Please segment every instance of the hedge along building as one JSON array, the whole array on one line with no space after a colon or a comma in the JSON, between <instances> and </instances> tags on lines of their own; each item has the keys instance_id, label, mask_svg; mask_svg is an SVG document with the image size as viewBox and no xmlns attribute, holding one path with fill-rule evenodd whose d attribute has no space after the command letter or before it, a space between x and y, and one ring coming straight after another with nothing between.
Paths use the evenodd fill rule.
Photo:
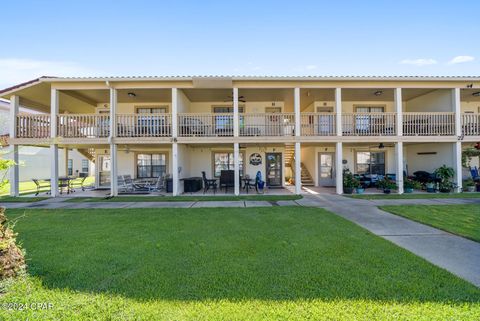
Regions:
<instances>
[{"instance_id":1,"label":"hedge along building","mask_svg":"<svg viewBox=\"0 0 480 321\"><path fill-rule=\"evenodd\" d=\"M16 159L19 145L45 146L50 148L52 182L59 181L59 148L75 148L90 155L96 162L96 186L111 188L112 195L118 194L117 175L129 174L136 178L153 177L167 173L172 177L173 195L181 194L183 178L200 175L203 170L209 178L218 176L222 169L234 170L234 194L240 194L240 177L247 174L253 177L259 170L270 187L284 187L286 178L294 178L296 193L300 193L303 185L334 186L337 193L342 194L342 168L361 174L395 174L399 193L403 192L403 174L420 170L431 171L444 164L455 169L457 186L462 186L461 150L480 141L480 77L209 77L127 77L71 78L42 77L1 91L0 96L11 101L10 143ZM12 195L18 195L18 166L12 170ZM20 103L43 114L32 116L18 113Z\"/></svg>"}]
</instances>

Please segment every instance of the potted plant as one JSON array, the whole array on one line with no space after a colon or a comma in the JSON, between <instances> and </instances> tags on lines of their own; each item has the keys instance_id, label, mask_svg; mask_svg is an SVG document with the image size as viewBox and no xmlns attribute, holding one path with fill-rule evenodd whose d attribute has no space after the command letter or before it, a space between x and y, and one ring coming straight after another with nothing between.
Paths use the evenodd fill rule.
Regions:
<instances>
[{"instance_id":1,"label":"potted plant","mask_svg":"<svg viewBox=\"0 0 480 321\"><path fill-rule=\"evenodd\" d=\"M425 183L426 191L429 193L434 193L436 192L435 183L434 184L433 180L430 180Z\"/></svg>"},{"instance_id":2,"label":"potted plant","mask_svg":"<svg viewBox=\"0 0 480 321\"><path fill-rule=\"evenodd\" d=\"M382 189L385 194L390 194L392 189L395 189L396 187L396 186L395 182L391 180L387 177L385 177L377 182L377 186Z\"/></svg>"},{"instance_id":3,"label":"potted plant","mask_svg":"<svg viewBox=\"0 0 480 321\"><path fill-rule=\"evenodd\" d=\"M421 187L420 183L411 179L409 179L407 178L404 182L404 192L407 193L412 193L414 189L420 189Z\"/></svg>"},{"instance_id":4,"label":"potted plant","mask_svg":"<svg viewBox=\"0 0 480 321\"><path fill-rule=\"evenodd\" d=\"M475 192L476 188L475 183L473 180L474 179L469 178L463 182L463 186L464 186L467 192Z\"/></svg>"},{"instance_id":5,"label":"potted plant","mask_svg":"<svg viewBox=\"0 0 480 321\"><path fill-rule=\"evenodd\" d=\"M343 190L345 194L352 194L354 189L360 186L359 182L355 179L353 174L350 171L346 170L345 169L343 176Z\"/></svg>"},{"instance_id":6,"label":"potted plant","mask_svg":"<svg viewBox=\"0 0 480 321\"><path fill-rule=\"evenodd\" d=\"M451 192L454 186L452 180L455 174L455 173L454 169L445 165L441 166L435 170L435 174L440 181L439 182L439 191L443 193L447 193Z\"/></svg>"}]
</instances>

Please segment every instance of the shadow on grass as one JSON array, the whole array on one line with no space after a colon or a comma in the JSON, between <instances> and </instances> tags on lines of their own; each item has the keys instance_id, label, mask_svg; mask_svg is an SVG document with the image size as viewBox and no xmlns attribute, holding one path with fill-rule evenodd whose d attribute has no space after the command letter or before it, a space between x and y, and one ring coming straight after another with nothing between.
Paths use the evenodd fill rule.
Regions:
<instances>
[{"instance_id":1,"label":"shadow on grass","mask_svg":"<svg viewBox=\"0 0 480 321\"><path fill-rule=\"evenodd\" d=\"M45 286L51 288L64 288L97 293L108 292L139 300L163 299L188 301L218 299L241 300L250 299L267 300L324 299L361 299L393 301L479 302L480 296L479 289L339 217L321 209L290 207L276 208L159 209L37 210L9 210L8 215L14 217L25 214L16 224L16 230L26 250L30 274L41 278Z\"/></svg>"}]
</instances>

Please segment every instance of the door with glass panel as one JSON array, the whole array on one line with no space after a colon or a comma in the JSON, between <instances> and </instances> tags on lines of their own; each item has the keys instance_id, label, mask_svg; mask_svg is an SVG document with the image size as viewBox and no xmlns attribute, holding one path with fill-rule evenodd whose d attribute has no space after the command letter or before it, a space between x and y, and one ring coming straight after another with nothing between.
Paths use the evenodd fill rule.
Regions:
<instances>
[{"instance_id":1,"label":"door with glass panel","mask_svg":"<svg viewBox=\"0 0 480 321\"><path fill-rule=\"evenodd\" d=\"M282 126L281 126L283 121L281 113L281 107L266 107L265 109L265 113L268 114L266 118L266 121L263 135L268 136L278 136L282 134L281 132L282 130Z\"/></svg>"},{"instance_id":2,"label":"door with glass panel","mask_svg":"<svg viewBox=\"0 0 480 321\"><path fill-rule=\"evenodd\" d=\"M356 113L360 113L355 116L355 129L357 134L370 134L371 130L375 125L379 126L378 122L381 122L383 117L380 115L376 115L376 113L384 113L384 107L361 106L363 107L356 107Z\"/></svg>"},{"instance_id":3,"label":"door with glass panel","mask_svg":"<svg viewBox=\"0 0 480 321\"><path fill-rule=\"evenodd\" d=\"M323 152L318 154L318 163L319 169L318 171L319 175L318 180L319 178L319 186L335 186L335 162L334 164L335 154L333 153L325 153Z\"/></svg>"},{"instance_id":4,"label":"door with glass panel","mask_svg":"<svg viewBox=\"0 0 480 321\"><path fill-rule=\"evenodd\" d=\"M136 109L139 116L138 117L134 135L137 136L152 136L157 137L166 136L170 134L166 116L167 111L167 107L140 107Z\"/></svg>"},{"instance_id":5,"label":"door with glass panel","mask_svg":"<svg viewBox=\"0 0 480 321\"><path fill-rule=\"evenodd\" d=\"M97 160L97 176L98 176L96 180L97 184L97 187L101 188L105 188L110 187L110 180L111 160L110 155L98 155Z\"/></svg>"},{"instance_id":6,"label":"door with glass panel","mask_svg":"<svg viewBox=\"0 0 480 321\"><path fill-rule=\"evenodd\" d=\"M321 136L326 136L334 134L334 126L335 126L333 117L330 116L333 115L334 108L332 107L317 107L315 112L320 113L320 114L316 120L318 124L315 124L315 128L317 129L316 135L317 134ZM327 114L331 114L332 115L327 115Z\"/></svg>"},{"instance_id":7,"label":"door with glass panel","mask_svg":"<svg viewBox=\"0 0 480 321\"><path fill-rule=\"evenodd\" d=\"M282 153L266 153L266 180L267 186L272 187L282 187Z\"/></svg>"}]
</instances>

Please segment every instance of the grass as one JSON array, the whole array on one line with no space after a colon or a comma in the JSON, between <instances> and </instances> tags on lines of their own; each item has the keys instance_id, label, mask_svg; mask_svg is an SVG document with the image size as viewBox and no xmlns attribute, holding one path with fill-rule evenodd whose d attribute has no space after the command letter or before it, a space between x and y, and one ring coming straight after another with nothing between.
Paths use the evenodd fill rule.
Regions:
<instances>
[{"instance_id":1,"label":"grass","mask_svg":"<svg viewBox=\"0 0 480 321\"><path fill-rule=\"evenodd\" d=\"M391 206L382 206L380 208L391 213L405 217L446 231L455 234L480 242L480 206L475 204L469 205L413 205Z\"/></svg>"},{"instance_id":2,"label":"grass","mask_svg":"<svg viewBox=\"0 0 480 321\"><path fill-rule=\"evenodd\" d=\"M437 199L460 198L480 198L480 193L476 192L474 193L427 193L415 194L405 193L400 195L398 194L364 194L344 195L352 198L372 200L385 199Z\"/></svg>"},{"instance_id":3,"label":"grass","mask_svg":"<svg viewBox=\"0 0 480 321\"><path fill-rule=\"evenodd\" d=\"M20 195L27 195L36 193L37 189L36 185L31 181L21 181L23 182L19 182L19 189ZM10 183L8 183L1 188L0 189L0 196L4 196L9 195L10 189ZM95 181L95 177L91 176L86 178L84 185L93 185ZM42 187L41 192L47 192L50 188L43 188ZM80 179L76 179L73 183L80 182Z\"/></svg>"},{"instance_id":4,"label":"grass","mask_svg":"<svg viewBox=\"0 0 480 321\"><path fill-rule=\"evenodd\" d=\"M49 198L47 197L17 197L5 196L1 196L0 199L0 204L3 203L27 203L41 201Z\"/></svg>"},{"instance_id":5,"label":"grass","mask_svg":"<svg viewBox=\"0 0 480 321\"><path fill-rule=\"evenodd\" d=\"M67 199L66 202L180 202L219 201L272 201L293 200L297 200L303 198L301 195L292 195L288 194L286 195L242 195L238 196L230 195L202 196L204 195L186 196L117 196L113 198L95 197L78 197Z\"/></svg>"},{"instance_id":6,"label":"grass","mask_svg":"<svg viewBox=\"0 0 480 321\"><path fill-rule=\"evenodd\" d=\"M26 249L30 276L7 285L7 293L0 298L0 302L45 302L54 304L52 309L19 311L0 309L0 320L32 319L79 320L314 320L478 320L480 316L480 289L343 219L322 209L290 207L270 208L127 209L49 210L42 209L8 210L8 216L16 219L15 229L19 234L18 238Z\"/></svg>"}]
</instances>

